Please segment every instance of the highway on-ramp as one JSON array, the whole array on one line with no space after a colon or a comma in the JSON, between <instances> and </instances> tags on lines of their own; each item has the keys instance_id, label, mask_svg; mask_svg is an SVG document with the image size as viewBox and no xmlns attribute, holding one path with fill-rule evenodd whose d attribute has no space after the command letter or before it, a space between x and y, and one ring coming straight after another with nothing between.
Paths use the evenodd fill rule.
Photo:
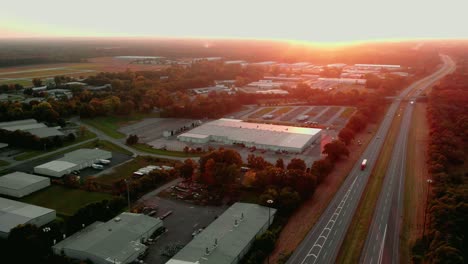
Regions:
<instances>
[{"instance_id":1,"label":"highway on-ramp","mask_svg":"<svg viewBox=\"0 0 468 264\"><path fill-rule=\"evenodd\" d=\"M407 143L413 112L414 104L410 103L405 109L400 129L385 176L381 191L378 200L364 248L361 255L360 263L400 263L399 248L399 238L402 215L404 191L404 179L406 171ZM409 96L412 99L419 96L424 89L431 86L435 81L454 70L455 66L454 62L447 56L442 56L445 65L441 68L442 72L438 77L427 83L426 87L417 90Z\"/></svg>"},{"instance_id":2,"label":"highway on-ramp","mask_svg":"<svg viewBox=\"0 0 468 264\"><path fill-rule=\"evenodd\" d=\"M376 162L381 149L395 115L399 109L401 99L397 98L390 106L375 136L370 142L361 157L359 161L353 168L317 222L291 256L287 263L311 264L318 263L334 263L340 249L342 243L366 185L370 174ZM443 56L444 64L440 69L431 75L412 84L400 93L400 98L405 97L411 92L419 89L423 89L445 74L447 70L450 66L447 57ZM367 168L361 171L360 164L363 159L367 159Z\"/></svg>"}]
</instances>

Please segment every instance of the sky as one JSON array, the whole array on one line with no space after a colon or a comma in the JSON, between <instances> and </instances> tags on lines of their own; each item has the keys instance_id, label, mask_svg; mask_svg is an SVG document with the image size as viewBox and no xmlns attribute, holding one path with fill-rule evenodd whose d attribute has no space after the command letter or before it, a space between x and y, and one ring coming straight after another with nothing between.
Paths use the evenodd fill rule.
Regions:
<instances>
[{"instance_id":1,"label":"sky","mask_svg":"<svg viewBox=\"0 0 468 264\"><path fill-rule=\"evenodd\" d=\"M468 38L468 17L465 13L468 7L468 1L464 0L286 0L282 1L274 0L266 1L260 0L103 0L2 0L0 11L0 38L35 37L121 37L232 38L290 40L330 43L381 40L454 38L459 39Z\"/></svg>"}]
</instances>

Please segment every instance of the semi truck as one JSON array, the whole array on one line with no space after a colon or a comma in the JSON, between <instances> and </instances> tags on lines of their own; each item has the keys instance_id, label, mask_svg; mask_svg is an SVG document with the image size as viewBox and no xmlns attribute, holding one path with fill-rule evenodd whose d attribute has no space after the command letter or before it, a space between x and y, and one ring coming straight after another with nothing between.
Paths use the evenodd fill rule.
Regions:
<instances>
[{"instance_id":1,"label":"semi truck","mask_svg":"<svg viewBox=\"0 0 468 264\"><path fill-rule=\"evenodd\" d=\"M361 164L361 170L364 170L366 167L367 163L367 159L363 159L362 163Z\"/></svg>"}]
</instances>

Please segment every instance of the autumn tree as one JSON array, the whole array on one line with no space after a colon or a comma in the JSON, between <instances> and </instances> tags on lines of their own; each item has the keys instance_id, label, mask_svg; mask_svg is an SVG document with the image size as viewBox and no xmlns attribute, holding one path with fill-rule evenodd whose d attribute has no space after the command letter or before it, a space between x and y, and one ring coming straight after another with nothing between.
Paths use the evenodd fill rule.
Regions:
<instances>
[{"instance_id":1,"label":"autumn tree","mask_svg":"<svg viewBox=\"0 0 468 264\"><path fill-rule=\"evenodd\" d=\"M304 160L297 158L293 158L289 163L287 166L287 169L290 170L298 170L305 171L307 167L304 161Z\"/></svg>"},{"instance_id":2,"label":"autumn tree","mask_svg":"<svg viewBox=\"0 0 468 264\"><path fill-rule=\"evenodd\" d=\"M349 156L349 151L341 140L335 140L325 145L324 148L323 153L326 154L331 161L335 161L339 159L344 156Z\"/></svg>"},{"instance_id":3,"label":"autumn tree","mask_svg":"<svg viewBox=\"0 0 468 264\"><path fill-rule=\"evenodd\" d=\"M198 166L198 164L191 159L186 159L182 165L180 166L179 171L181 177L187 180L192 179L193 176Z\"/></svg>"}]
</instances>

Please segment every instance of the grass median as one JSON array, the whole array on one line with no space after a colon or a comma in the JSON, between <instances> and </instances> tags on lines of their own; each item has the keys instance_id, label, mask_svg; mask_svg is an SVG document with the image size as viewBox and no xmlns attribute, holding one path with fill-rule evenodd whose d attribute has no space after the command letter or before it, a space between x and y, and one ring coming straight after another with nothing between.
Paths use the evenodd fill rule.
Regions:
<instances>
[{"instance_id":1,"label":"grass median","mask_svg":"<svg viewBox=\"0 0 468 264\"><path fill-rule=\"evenodd\" d=\"M380 194L384 178L392 155L393 149L401 124L402 114L395 117L391 125L389 132L386 137L384 144L376 164L370 176L362 196L358 207L355 213L352 221L346 235L337 258L337 263L359 263L361 252L364 246L373 216L378 198Z\"/></svg>"}]
</instances>

